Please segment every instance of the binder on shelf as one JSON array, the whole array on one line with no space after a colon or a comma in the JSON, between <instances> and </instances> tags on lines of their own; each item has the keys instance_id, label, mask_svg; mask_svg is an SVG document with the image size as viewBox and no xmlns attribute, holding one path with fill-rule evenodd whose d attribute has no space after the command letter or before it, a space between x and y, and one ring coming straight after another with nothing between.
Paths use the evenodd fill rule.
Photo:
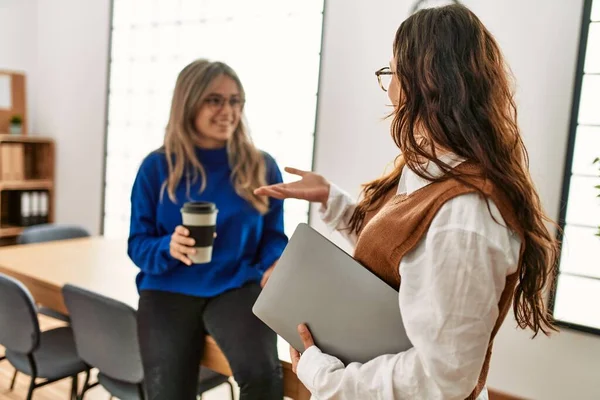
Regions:
<instances>
[{"instance_id":1,"label":"binder on shelf","mask_svg":"<svg viewBox=\"0 0 600 400\"><path fill-rule=\"evenodd\" d=\"M25 227L49 222L49 195L48 191L24 191L12 190L7 193L7 198L3 197L3 201L7 201L8 213L6 221L9 225Z\"/></svg>"},{"instance_id":2,"label":"binder on shelf","mask_svg":"<svg viewBox=\"0 0 600 400\"><path fill-rule=\"evenodd\" d=\"M31 196L28 191L24 191L20 193L20 216L19 221L20 219L19 226L29 226L31 223L31 213L32 209L31 204Z\"/></svg>"},{"instance_id":3,"label":"binder on shelf","mask_svg":"<svg viewBox=\"0 0 600 400\"><path fill-rule=\"evenodd\" d=\"M35 225L40 223L40 195L38 191L32 191L31 193L30 191L31 200L30 221L29 220L30 225Z\"/></svg>"},{"instance_id":4,"label":"binder on shelf","mask_svg":"<svg viewBox=\"0 0 600 400\"><path fill-rule=\"evenodd\" d=\"M40 212L41 222L39 223L48 223L49 221L48 195L48 191L43 191L41 192L40 193Z\"/></svg>"},{"instance_id":5,"label":"binder on shelf","mask_svg":"<svg viewBox=\"0 0 600 400\"><path fill-rule=\"evenodd\" d=\"M20 192L16 191L5 191L0 194L2 203L4 208L6 207L8 214L4 217L1 225L2 227L19 226L21 222Z\"/></svg>"}]
</instances>

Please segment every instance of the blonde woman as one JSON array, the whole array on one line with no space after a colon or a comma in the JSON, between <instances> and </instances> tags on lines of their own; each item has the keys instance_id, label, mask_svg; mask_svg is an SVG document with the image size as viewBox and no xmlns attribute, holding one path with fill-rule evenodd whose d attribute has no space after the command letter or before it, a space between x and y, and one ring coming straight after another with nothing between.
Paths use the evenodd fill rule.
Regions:
<instances>
[{"instance_id":1,"label":"blonde woman","mask_svg":"<svg viewBox=\"0 0 600 400\"><path fill-rule=\"evenodd\" d=\"M127 253L140 269L136 281L139 292L138 327L148 400L195 399L205 332L213 336L229 361L240 390L241 399L283 399L282 373L277 351L276 335L252 314L251 308L287 243L283 225L283 202L256 195L252 192L261 185L282 182L281 172L272 157L254 148L243 120L244 92L241 82L233 70L224 63L198 60L183 68L177 79L163 147L148 155L141 165L132 190L131 225ZM193 264L189 256L194 253L193 240L182 225L180 210L182 204L190 200L215 202L219 211L212 260L206 264Z\"/></svg>"}]
</instances>

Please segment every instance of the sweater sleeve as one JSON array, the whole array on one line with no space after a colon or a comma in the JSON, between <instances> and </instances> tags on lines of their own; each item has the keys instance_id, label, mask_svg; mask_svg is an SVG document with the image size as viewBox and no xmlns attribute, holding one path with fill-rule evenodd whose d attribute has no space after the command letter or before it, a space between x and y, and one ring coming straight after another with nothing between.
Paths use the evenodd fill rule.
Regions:
<instances>
[{"instance_id":1,"label":"sweater sleeve","mask_svg":"<svg viewBox=\"0 0 600 400\"><path fill-rule=\"evenodd\" d=\"M284 215L283 200L270 198L269 203L269 210L263 217L263 231L258 250L256 267L263 272L279 259L288 241L288 239L284 231ZM281 172L276 163L269 155L265 154L265 159L267 166L267 184L273 184L280 183L283 181Z\"/></svg>"},{"instance_id":2,"label":"sweater sleeve","mask_svg":"<svg viewBox=\"0 0 600 400\"><path fill-rule=\"evenodd\" d=\"M165 273L181 263L170 255L169 249L171 234L160 235L157 228L156 217L156 212L160 194L161 184L153 173L155 169L155 165L150 155L142 164L135 179L131 195L131 210L130 231L128 241L128 254L132 261L145 273L152 275L159 275Z\"/></svg>"}]
</instances>

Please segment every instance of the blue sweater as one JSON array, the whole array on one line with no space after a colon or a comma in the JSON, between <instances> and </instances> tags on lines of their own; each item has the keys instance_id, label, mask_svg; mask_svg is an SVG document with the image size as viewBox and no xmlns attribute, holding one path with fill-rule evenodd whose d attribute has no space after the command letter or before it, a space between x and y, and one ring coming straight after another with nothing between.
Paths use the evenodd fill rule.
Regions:
<instances>
[{"instance_id":1,"label":"blue sweater","mask_svg":"<svg viewBox=\"0 0 600 400\"><path fill-rule=\"evenodd\" d=\"M168 175L166 155L162 150L157 150L145 158L139 170L133 186L131 198L131 220L127 254L140 269L136 281L138 290L159 290L201 297L212 297L234 288L238 288L249 282L259 282L263 274L280 256L287 243L283 222L283 201L270 198L270 210L262 216L251 204L236 194L231 179L231 171L225 149L209 150L197 149L197 154L207 173L206 189L200 194L200 178L190 188L190 199L186 194L186 183L184 177L176 190L177 205L170 200L166 188L161 200L161 188ZM214 243L212 261L206 264L194 264L188 266L173 258L169 253L170 238L176 227L182 223L180 208L188 200L214 202L218 209L216 230L217 236ZM281 172L271 155L264 153L266 165L266 180L268 184L282 182Z\"/></svg>"}]
</instances>

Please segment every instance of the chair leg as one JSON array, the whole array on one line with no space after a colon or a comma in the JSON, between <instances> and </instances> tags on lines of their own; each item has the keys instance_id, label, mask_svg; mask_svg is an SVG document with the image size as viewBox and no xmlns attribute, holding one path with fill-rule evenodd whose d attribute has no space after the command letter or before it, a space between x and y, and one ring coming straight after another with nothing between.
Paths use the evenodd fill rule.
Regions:
<instances>
[{"instance_id":1,"label":"chair leg","mask_svg":"<svg viewBox=\"0 0 600 400\"><path fill-rule=\"evenodd\" d=\"M89 368L86 372L84 383L80 394L79 395L78 399L81 400L85 399L84 398L85 393L90 389L89 382L90 375L90 371Z\"/></svg>"},{"instance_id":2,"label":"chair leg","mask_svg":"<svg viewBox=\"0 0 600 400\"><path fill-rule=\"evenodd\" d=\"M138 391L139 399L141 400L145 400L146 398L146 394L144 388L143 383L139 384L138 383L137 389L138 387Z\"/></svg>"},{"instance_id":3,"label":"chair leg","mask_svg":"<svg viewBox=\"0 0 600 400\"><path fill-rule=\"evenodd\" d=\"M71 400L78 400L78 376L77 374L73 376L72 377L71 397Z\"/></svg>"},{"instance_id":4,"label":"chair leg","mask_svg":"<svg viewBox=\"0 0 600 400\"><path fill-rule=\"evenodd\" d=\"M31 380L28 392L26 399L27 400L31 400L32 398L33 392L36 386L35 383L36 378L33 376L32 375Z\"/></svg>"},{"instance_id":5,"label":"chair leg","mask_svg":"<svg viewBox=\"0 0 600 400\"><path fill-rule=\"evenodd\" d=\"M18 372L15 368L15 370L12 379L10 387L10 391L13 391L15 385Z\"/></svg>"},{"instance_id":6,"label":"chair leg","mask_svg":"<svg viewBox=\"0 0 600 400\"><path fill-rule=\"evenodd\" d=\"M235 400L235 397L233 385L228 379L227 383L229 386L230 390L231 400Z\"/></svg>"}]
</instances>

